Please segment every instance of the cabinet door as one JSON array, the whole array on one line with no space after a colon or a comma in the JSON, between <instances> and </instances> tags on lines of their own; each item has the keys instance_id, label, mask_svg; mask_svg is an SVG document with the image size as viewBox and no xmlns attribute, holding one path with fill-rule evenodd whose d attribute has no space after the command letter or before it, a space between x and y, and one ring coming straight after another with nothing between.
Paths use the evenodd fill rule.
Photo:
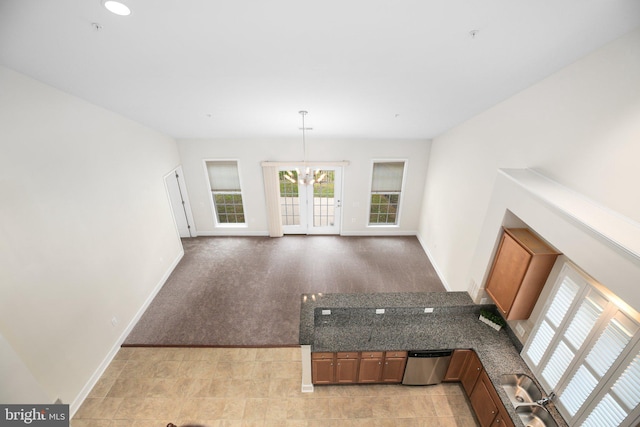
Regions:
<instances>
[{"instance_id":1,"label":"cabinet door","mask_svg":"<svg viewBox=\"0 0 640 427\"><path fill-rule=\"evenodd\" d=\"M462 380L462 376L467 366L469 357L473 350L461 349L456 349L453 353L451 358L450 363L444 378L443 377L443 381L452 381L458 382Z\"/></svg>"},{"instance_id":2,"label":"cabinet door","mask_svg":"<svg viewBox=\"0 0 640 427\"><path fill-rule=\"evenodd\" d=\"M489 389L493 387L488 377L485 372L482 372L470 396L470 402L475 412L477 419L482 427L488 427L492 425L498 413L498 408L495 403Z\"/></svg>"},{"instance_id":3,"label":"cabinet door","mask_svg":"<svg viewBox=\"0 0 640 427\"><path fill-rule=\"evenodd\" d=\"M503 315L507 315L527 271L532 255L507 233L504 233L486 286L486 291L491 297Z\"/></svg>"},{"instance_id":4,"label":"cabinet door","mask_svg":"<svg viewBox=\"0 0 640 427\"><path fill-rule=\"evenodd\" d=\"M381 382L390 383L401 383L404 375L405 366L407 361L406 352L386 352L382 370Z\"/></svg>"},{"instance_id":5,"label":"cabinet door","mask_svg":"<svg viewBox=\"0 0 640 427\"><path fill-rule=\"evenodd\" d=\"M501 407L501 405L497 405L498 407L498 413L492 424L493 427L515 427L515 426L511 419L504 408L505 407Z\"/></svg>"},{"instance_id":6,"label":"cabinet door","mask_svg":"<svg viewBox=\"0 0 640 427\"><path fill-rule=\"evenodd\" d=\"M480 374L483 370L481 362L473 350L468 356L467 366L462 376L461 381L467 395L468 396L470 395Z\"/></svg>"},{"instance_id":7,"label":"cabinet door","mask_svg":"<svg viewBox=\"0 0 640 427\"><path fill-rule=\"evenodd\" d=\"M358 368L358 364L359 360L356 358L337 358L336 361L335 379L336 383L357 383Z\"/></svg>"},{"instance_id":8,"label":"cabinet door","mask_svg":"<svg viewBox=\"0 0 640 427\"><path fill-rule=\"evenodd\" d=\"M369 358L362 357L360 361L358 380L359 383L376 383L381 381L382 367L382 357L367 357Z\"/></svg>"},{"instance_id":9,"label":"cabinet door","mask_svg":"<svg viewBox=\"0 0 640 427\"><path fill-rule=\"evenodd\" d=\"M313 384L331 384L335 382L334 367L334 362L333 358L324 358L322 359L312 359L312 380Z\"/></svg>"}]
</instances>

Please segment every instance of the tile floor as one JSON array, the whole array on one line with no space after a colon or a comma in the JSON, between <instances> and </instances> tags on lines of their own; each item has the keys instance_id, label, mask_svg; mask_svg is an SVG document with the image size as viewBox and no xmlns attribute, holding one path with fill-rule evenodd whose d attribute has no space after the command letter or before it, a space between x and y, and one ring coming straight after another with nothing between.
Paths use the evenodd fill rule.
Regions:
<instances>
[{"instance_id":1,"label":"tile floor","mask_svg":"<svg viewBox=\"0 0 640 427\"><path fill-rule=\"evenodd\" d=\"M301 364L299 348L129 348L122 348L75 415L71 423L72 427L165 427L169 421L179 426L192 425L212 427L223 426L400 426L478 426L459 383L451 383L422 387L410 387L398 385L316 386L314 393L301 393Z\"/></svg>"}]
</instances>

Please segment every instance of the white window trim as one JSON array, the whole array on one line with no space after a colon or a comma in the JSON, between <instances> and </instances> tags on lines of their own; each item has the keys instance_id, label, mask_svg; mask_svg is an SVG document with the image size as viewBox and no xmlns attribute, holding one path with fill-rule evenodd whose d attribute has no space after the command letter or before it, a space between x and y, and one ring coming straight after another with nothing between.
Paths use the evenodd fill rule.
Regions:
<instances>
[{"instance_id":1,"label":"white window trim","mask_svg":"<svg viewBox=\"0 0 640 427\"><path fill-rule=\"evenodd\" d=\"M367 195L367 228L385 228L389 229L396 228L400 228L402 213L404 211L405 197L405 191L407 172L409 160L405 158L401 159L393 158L389 158L385 159L372 159L369 168L370 171ZM404 162L403 170L402 183L400 194L400 201L398 207L398 211L396 215L396 224L372 224L370 223L372 186L373 184L373 177L374 165L377 163L388 163L391 162Z\"/></svg>"},{"instance_id":2,"label":"white window trim","mask_svg":"<svg viewBox=\"0 0 640 427\"><path fill-rule=\"evenodd\" d=\"M233 158L207 158L202 161L205 182L208 193L208 197L215 228L248 228L247 220L248 216L244 191L244 187L239 159ZM207 166L207 162L236 162L238 173L238 177L241 189L240 193L242 197L245 219L245 223L222 223L218 222L217 213L213 199L210 180Z\"/></svg>"}]
</instances>

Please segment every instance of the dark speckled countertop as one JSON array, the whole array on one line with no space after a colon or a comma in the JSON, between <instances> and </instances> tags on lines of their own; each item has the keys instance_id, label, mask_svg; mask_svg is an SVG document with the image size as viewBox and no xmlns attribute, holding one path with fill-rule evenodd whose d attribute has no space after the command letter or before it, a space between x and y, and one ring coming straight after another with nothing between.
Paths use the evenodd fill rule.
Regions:
<instances>
[{"instance_id":1,"label":"dark speckled countertop","mask_svg":"<svg viewBox=\"0 0 640 427\"><path fill-rule=\"evenodd\" d=\"M516 426L523 426L501 384L500 378L502 374L523 373L532 376L531 371L519 355L518 343L508 329L497 331L478 320L479 311L483 306L474 304L467 292L436 292L430 293L346 294L306 294L302 295L301 312L300 344L310 345L313 352L409 350L427 350L469 348L476 351L495 389ZM553 406L549 404L548 408L560 426L567 426ZM385 308L385 314L376 314L376 308ZM433 308L433 313L425 313L425 308ZM323 315L323 310L331 310L331 315Z\"/></svg>"}]
</instances>

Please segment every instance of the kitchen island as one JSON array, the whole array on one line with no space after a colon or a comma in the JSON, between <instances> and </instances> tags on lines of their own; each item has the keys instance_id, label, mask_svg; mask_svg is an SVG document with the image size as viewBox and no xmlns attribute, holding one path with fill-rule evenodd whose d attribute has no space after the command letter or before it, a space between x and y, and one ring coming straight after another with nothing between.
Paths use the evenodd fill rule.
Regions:
<instances>
[{"instance_id":1,"label":"kitchen island","mask_svg":"<svg viewBox=\"0 0 640 427\"><path fill-rule=\"evenodd\" d=\"M507 328L497 331L477 319L480 309L487 306L476 305L466 292L434 292L427 293L349 294L306 294L302 295L301 310L300 344L310 346L311 352L373 351L408 350L469 349L476 352L491 382L515 426L524 426L500 383L502 374L524 373L533 377L532 373L519 354L521 346ZM559 426L567 426L552 404L547 407Z\"/></svg>"}]
</instances>

